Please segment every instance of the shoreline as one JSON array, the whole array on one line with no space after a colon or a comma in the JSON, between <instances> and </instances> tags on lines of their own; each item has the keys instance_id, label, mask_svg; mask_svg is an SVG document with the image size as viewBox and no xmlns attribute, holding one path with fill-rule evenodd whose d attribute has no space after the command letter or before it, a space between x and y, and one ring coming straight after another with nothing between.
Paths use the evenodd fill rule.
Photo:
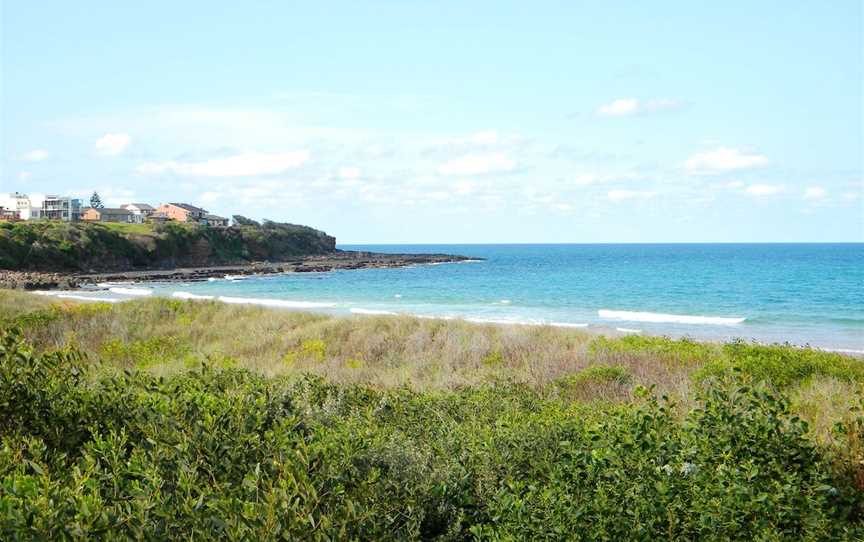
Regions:
<instances>
[{"instance_id":1,"label":"shoreline","mask_svg":"<svg viewBox=\"0 0 864 542\"><path fill-rule=\"evenodd\" d=\"M443 263L455 263L476 260L481 258L444 254L395 254L340 250L333 253L299 257L279 262L255 262L197 267L184 267L83 272L71 271L52 271L0 270L0 288L27 290L41 290L74 289L106 282L198 282L213 278L222 278L228 275L246 276L251 275L273 275L289 273L327 272L339 270L394 268Z\"/></svg>"}]
</instances>

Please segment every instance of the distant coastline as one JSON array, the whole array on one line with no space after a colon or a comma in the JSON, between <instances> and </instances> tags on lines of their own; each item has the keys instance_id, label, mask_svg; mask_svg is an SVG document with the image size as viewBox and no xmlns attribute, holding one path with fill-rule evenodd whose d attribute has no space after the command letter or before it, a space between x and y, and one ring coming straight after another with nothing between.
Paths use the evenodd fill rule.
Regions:
<instances>
[{"instance_id":1,"label":"distant coastline","mask_svg":"<svg viewBox=\"0 0 864 542\"><path fill-rule=\"evenodd\" d=\"M465 256L442 254L391 254L338 250L328 254L305 256L282 262L254 262L246 264L197 267L160 268L110 271L91 273L0 270L0 288L32 290L70 289L110 282L193 282L230 276L274 275L288 273L326 272L338 270L347 270L393 268L443 263L452 263L476 259Z\"/></svg>"},{"instance_id":2,"label":"distant coastline","mask_svg":"<svg viewBox=\"0 0 864 542\"><path fill-rule=\"evenodd\" d=\"M73 288L111 281L199 281L229 275L254 275L327 271L349 269L382 268L461 261L469 257L444 254L382 254L366 251L348 251L337 249L335 238L311 227L283 223L246 221L230 227L213 227L208 225L173 222L160 224L146 223L137 224L42 221L0 222L0 288L31 289Z\"/></svg>"}]
</instances>

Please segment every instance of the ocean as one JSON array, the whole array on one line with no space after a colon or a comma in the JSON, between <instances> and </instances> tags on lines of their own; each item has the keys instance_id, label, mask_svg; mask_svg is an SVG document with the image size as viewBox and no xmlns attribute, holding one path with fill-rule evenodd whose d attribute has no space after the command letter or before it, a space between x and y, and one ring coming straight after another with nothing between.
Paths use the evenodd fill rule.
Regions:
<instances>
[{"instance_id":1,"label":"ocean","mask_svg":"<svg viewBox=\"0 0 864 542\"><path fill-rule=\"evenodd\" d=\"M502 245L344 245L339 249L405 253L448 253L469 256L475 261L394 269L371 269L229 279L195 283L160 283L116 287L110 292L90 295L121 299L143 295L162 295L182 298L215 297L230 303L247 303L339 314L408 314L426 317L467 319L472 321L615 330L620 333L651 334L714 340L744 339L768 343L779 342L864 353L864 244L516 244Z\"/></svg>"}]
</instances>

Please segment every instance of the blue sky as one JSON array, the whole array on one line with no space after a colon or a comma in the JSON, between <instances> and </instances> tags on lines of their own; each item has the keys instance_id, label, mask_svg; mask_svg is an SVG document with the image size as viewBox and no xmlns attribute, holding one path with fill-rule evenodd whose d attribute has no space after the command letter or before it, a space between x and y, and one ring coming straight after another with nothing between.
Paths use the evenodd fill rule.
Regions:
<instances>
[{"instance_id":1,"label":"blue sky","mask_svg":"<svg viewBox=\"0 0 864 542\"><path fill-rule=\"evenodd\" d=\"M862 17L860 1L660 2L100 2L4 1L0 3L0 190L87 196L96 189L107 203L189 201L215 212L309 224L326 230L343 243L516 242L864 241Z\"/></svg>"}]
</instances>

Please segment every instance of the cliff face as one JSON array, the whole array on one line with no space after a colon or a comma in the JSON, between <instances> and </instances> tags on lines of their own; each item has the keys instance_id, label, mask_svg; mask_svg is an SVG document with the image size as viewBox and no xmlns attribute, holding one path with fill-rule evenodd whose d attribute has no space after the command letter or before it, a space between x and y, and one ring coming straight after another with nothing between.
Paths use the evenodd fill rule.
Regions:
<instances>
[{"instance_id":1,"label":"cliff face","mask_svg":"<svg viewBox=\"0 0 864 542\"><path fill-rule=\"evenodd\" d=\"M173 223L154 226L89 223L34 222L0 223L0 269L47 271L110 271L237 264L259 261L280 262L296 257L335 252L335 238L315 229L304 226L268 222L262 226L248 225L219 228Z\"/></svg>"}]
</instances>

